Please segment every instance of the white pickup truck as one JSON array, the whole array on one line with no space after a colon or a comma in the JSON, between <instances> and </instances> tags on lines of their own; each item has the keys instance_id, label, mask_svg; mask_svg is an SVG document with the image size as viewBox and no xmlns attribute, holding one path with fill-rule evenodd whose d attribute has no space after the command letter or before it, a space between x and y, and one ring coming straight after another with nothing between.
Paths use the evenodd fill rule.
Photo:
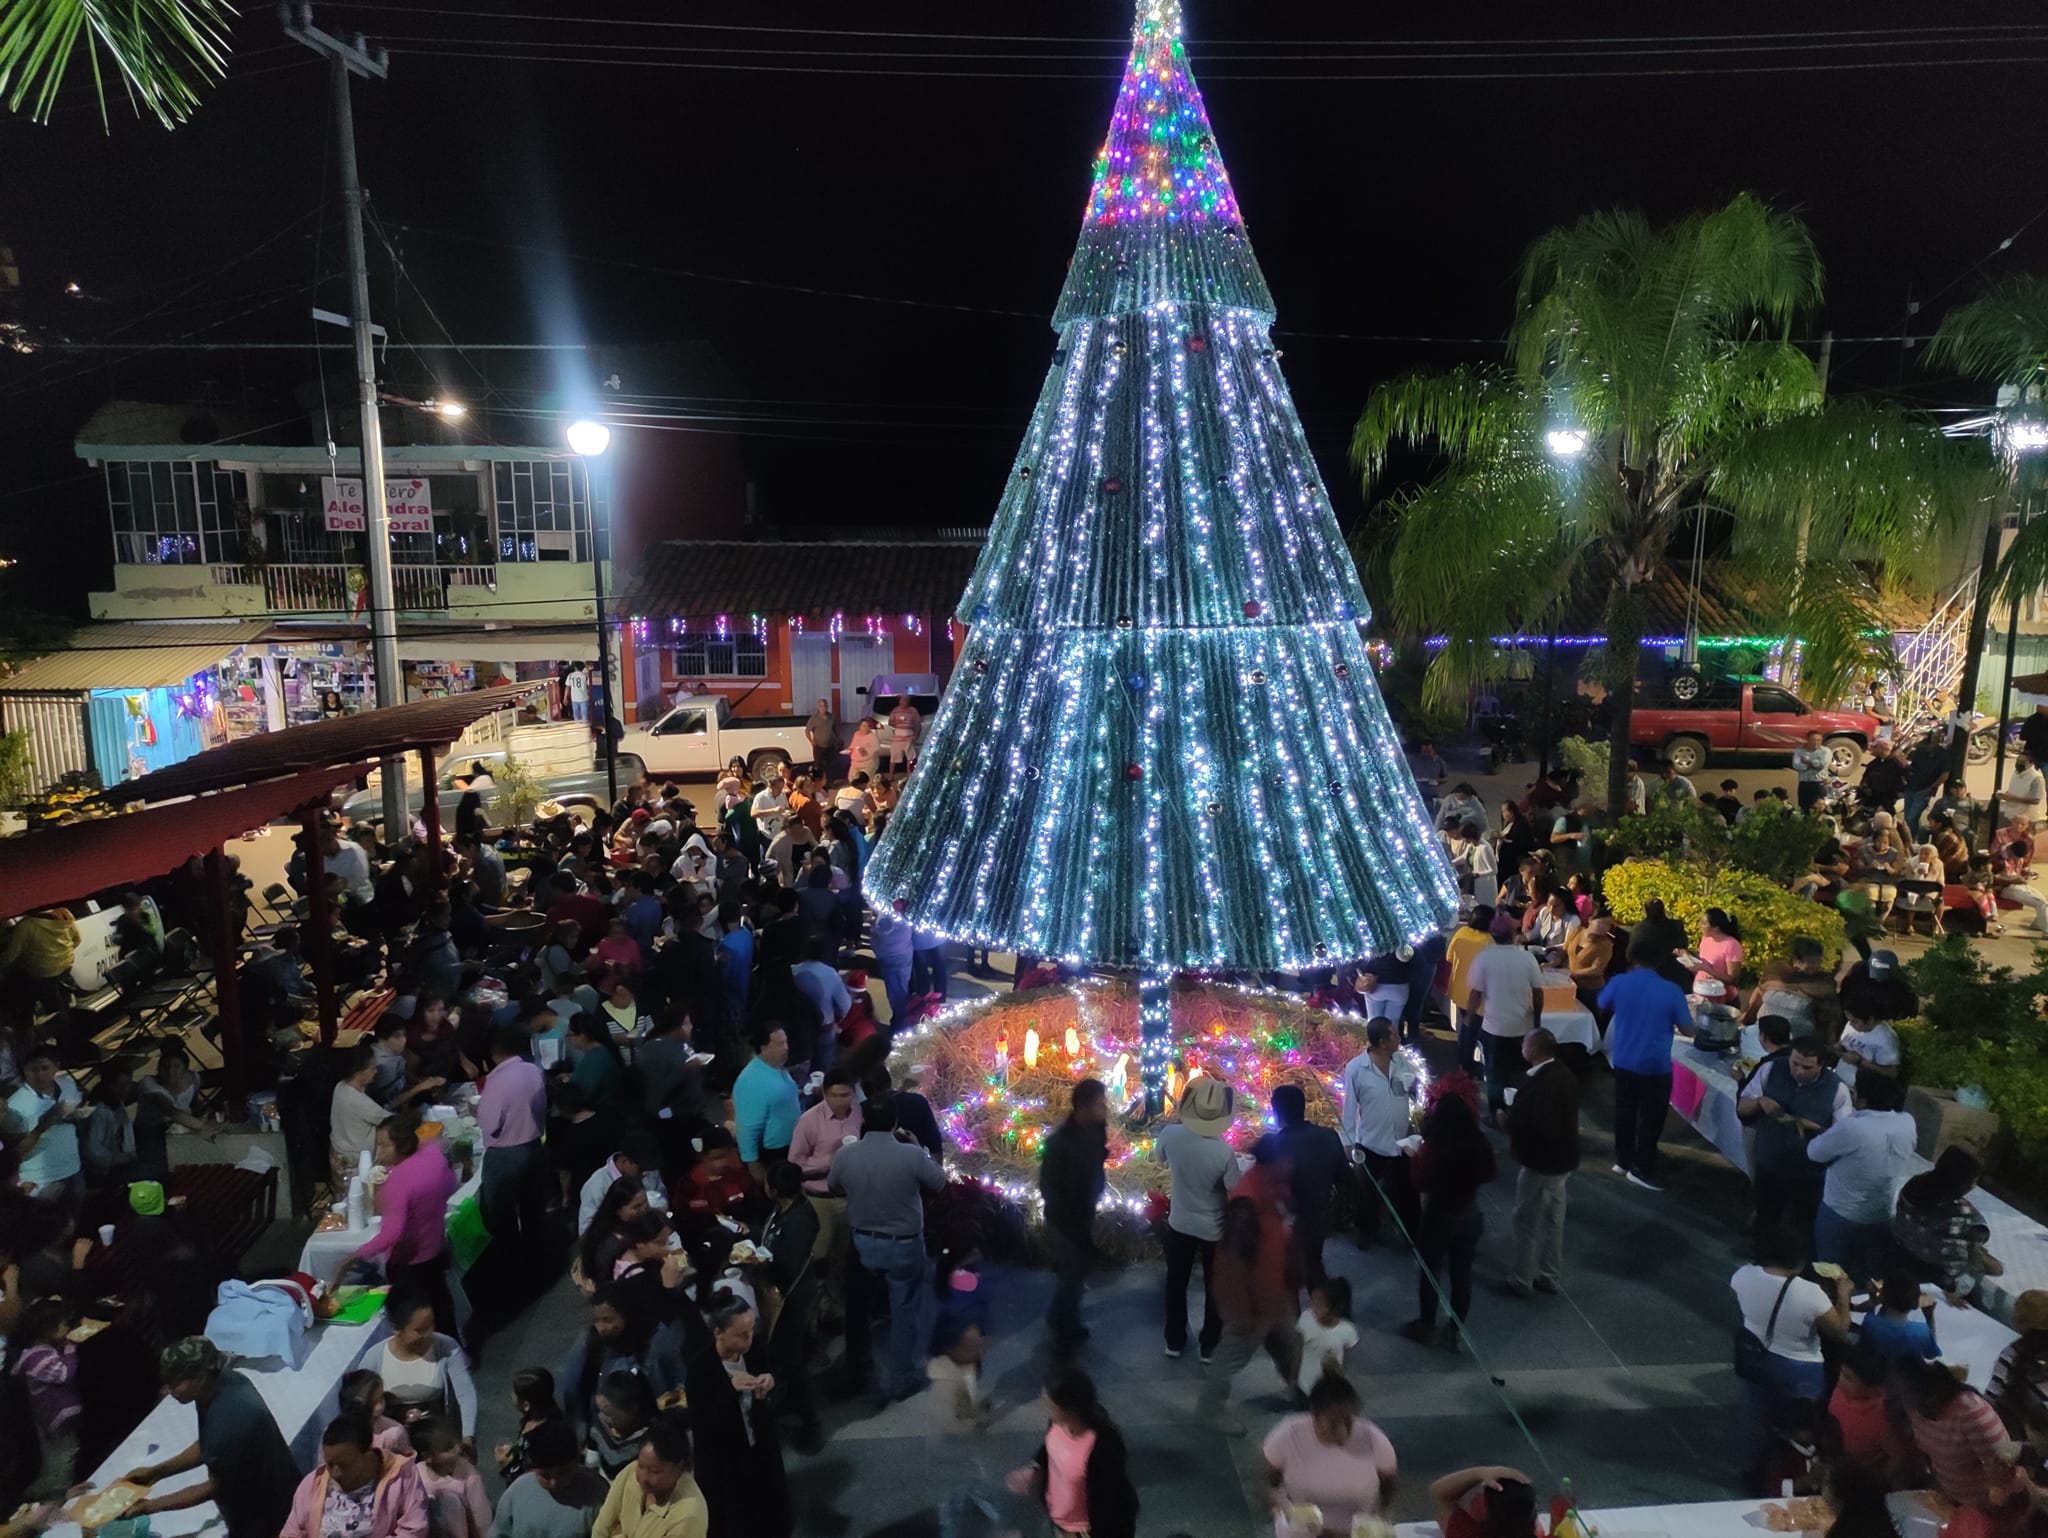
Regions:
<instances>
[{"instance_id":1,"label":"white pickup truck","mask_svg":"<svg viewBox=\"0 0 2048 1538\"><path fill-rule=\"evenodd\" d=\"M619 745L619 753L638 755L652 777L719 773L734 756L744 760L755 782L785 763L809 763L813 754L804 732L805 716L733 718L727 698L713 694L684 697L656 721L627 730Z\"/></svg>"}]
</instances>

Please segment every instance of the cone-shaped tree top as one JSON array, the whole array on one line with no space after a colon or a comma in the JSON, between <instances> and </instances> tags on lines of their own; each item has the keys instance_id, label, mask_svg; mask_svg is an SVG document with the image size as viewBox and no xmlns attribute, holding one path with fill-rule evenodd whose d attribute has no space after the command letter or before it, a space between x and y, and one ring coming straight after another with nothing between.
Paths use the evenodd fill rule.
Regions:
<instances>
[{"instance_id":1,"label":"cone-shaped tree top","mask_svg":"<svg viewBox=\"0 0 2048 1538\"><path fill-rule=\"evenodd\" d=\"M1163 302L1252 311L1271 321L1273 302L1245 235L1238 206L1182 43L1179 0L1139 0L1132 50L1107 138L1096 163L1084 228L1053 323L1060 329L1075 317L1126 314Z\"/></svg>"}]
</instances>

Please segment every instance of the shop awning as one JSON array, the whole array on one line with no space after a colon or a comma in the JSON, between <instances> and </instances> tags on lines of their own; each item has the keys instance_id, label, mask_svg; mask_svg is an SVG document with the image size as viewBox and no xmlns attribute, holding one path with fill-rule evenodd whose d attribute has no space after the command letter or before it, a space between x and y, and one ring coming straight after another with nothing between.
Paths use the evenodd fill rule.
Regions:
<instances>
[{"instance_id":1,"label":"shop awning","mask_svg":"<svg viewBox=\"0 0 2048 1538\"><path fill-rule=\"evenodd\" d=\"M192 856L218 848L242 834L328 795L335 786L369 772L369 762L352 761L329 765L196 800L151 807L133 813L28 833L0 842L0 921L46 906L77 900L114 886L139 883L167 873ZM186 768L197 759L122 787L128 790Z\"/></svg>"},{"instance_id":2,"label":"shop awning","mask_svg":"<svg viewBox=\"0 0 2048 1538\"><path fill-rule=\"evenodd\" d=\"M273 627L268 619L243 622L184 625L169 623L121 623L88 627L71 636L66 649L36 660L0 680L0 694L175 687L268 635Z\"/></svg>"},{"instance_id":3,"label":"shop awning","mask_svg":"<svg viewBox=\"0 0 2048 1538\"><path fill-rule=\"evenodd\" d=\"M500 709L509 708L545 685L527 683L499 686L470 693L422 701L294 726L289 729L245 738L198 754L180 763L108 789L106 799L120 803L139 801L155 802L231 789L339 763L356 765L425 747L439 747L454 741L473 722Z\"/></svg>"},{"instance_id":4,"label":"shop awning","mask_svg":"<svg viewBox=\"0 0 2048 1538\"><path fill-rule=\"evenodd\" d=\"M596 632L590 624L576 625L545 625L410 631L400 636L397 647L402 661L455 663L505 663L592 660L597 656Z\"/></svg>"}]
</instances>

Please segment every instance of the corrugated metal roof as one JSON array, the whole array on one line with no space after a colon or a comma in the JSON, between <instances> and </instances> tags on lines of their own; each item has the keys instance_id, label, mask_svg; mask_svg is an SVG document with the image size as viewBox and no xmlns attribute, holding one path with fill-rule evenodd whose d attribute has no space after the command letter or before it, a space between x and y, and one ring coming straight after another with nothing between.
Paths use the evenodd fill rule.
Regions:
<instances>
[{"instance_id":1,"label":"corrugated metal roof","mask_svg":"<svg viewBox=\"0 0 2048 1538\"><path fill-rule=\"evenodd\" d=\"M328 765L369 760L452 742L474 721L532 694L542 684L522 683L376 709L237 740L139 778L109 787L103 797L111 802L161 801L228 789Z\"/></svg>"},{"instance_id":2,"label":"corrugated metal roof","mask_svg":"<svg viewBox=\"0 0 2048 1538\"><path fill-rule=\"evenodd\" d=\"M649 548L611 601L612 612L623 618L703 620L760 613L777 620L790 615L824 618L838 612L853 616L911 613L933 617L952 613L965 591L981 549L979 543L940 542L665 541Z\"/></svg>"},{"instance_id":3,"label":"corrugated metal roof","mask_svg":"<svg viewBox=\"0 0 2048 1538\"><path fill-rule=\"evenodd\" d=\"M237 650L264 638L273 627L269 619L221 623L122 623L92 626L75 633L67 649L29 663L0 681L0 693L82 691L98 688L140 689L175 686L212 667Z\"/></svg>"},{"instance_id":4,"label":"corrugated metal roof","mask_svg":"<svg viewBox=\"0 0 2048 1538\"><path fill-rule=\"evenodd\" d=\"M172 870L191 855L205 852L280 815L327 796L333 787L368 771L368 762L340 763L306 771L290 779L171 806L155 807L127 816L82 822L19 835L0 844L0 920L50 904L79 899L116 885L136 883Z\"/></svg>"}]
</instances>

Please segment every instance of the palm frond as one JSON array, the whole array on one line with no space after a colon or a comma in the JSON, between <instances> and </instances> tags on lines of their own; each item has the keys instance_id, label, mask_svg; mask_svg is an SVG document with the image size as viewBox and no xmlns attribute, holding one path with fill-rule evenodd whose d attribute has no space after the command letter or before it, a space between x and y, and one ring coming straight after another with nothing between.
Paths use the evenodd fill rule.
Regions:
<instances>
[{"instance_id":1,"label":"palm frond","mask_svg":"<svg viewBox=\"0 0 2048 1538\"><path fill-rule=\"evenodd\" d=\"M1929 344L1927 358L1931 365L1948 368L1973 378L2023 388L2041 383L2048 374L2048 277L2019 275L2002 279L1977 299L1948 313Z\"/></svg>"},{"instance_id":2,"label":"palm frond","mask_svg":"<svg viewBox=\"0 0 2048 1538\"><path fill-rule=\"evenodd\" d=\"M12 0L0 10L0 95L10 110L47 123L71 63L82 47L87 57L103 126L108 122L102 54L118 76L135 112L147 111L169 128L186 121L201 102L200 90L226 75L231 21L237 13L228 0Z\"/></svg>"},{"instance_id":3,"label":"palm frond","mask_svg":"<svg viewBox=\"0 0 2048 1538\"><path fill-rule=\"evenodd\" d=\"M1889 675L1896 667L1896 657L1879 590L1855 562L1823 547L1798 568L1771 552L1753 551L1735 561L1730 575L1745 588L1757 624L1764 633L1791 637L1798 641L1801 691L1812 702L1837 698L1853 678Z\"/></svg>"},{"instance_id":4,"label":"palm frond","mask_svg":"<svg viewBox=\"0 0 2048 1538\"><path fill-rule=\"evenodd\" d=\"M1800 350L1787 342L1722 343L1705 350L1667 378L1669 391L1658 414L1662 422L1656 455L1661 464L1677 466L1749 435L1756 427L1815 410L1823 398L1816 369Z\"/></svg>"},{"instance_id":5,"label":"palm frond","mask_svg":"<svg viewBox=\"0 0 2048 1538\"><path fill-rule=\"evenodd\" d=\"M1374 388L1354 429L1350 455L1368 487L1384 466L1389 448L1397 442L1441 452L1454 462L1483 461L1528 449L1537 419L1537 405L1530 391L1498 369L1461 367L1439 374L1410 374Z\"/></svg>"},{"instance_id":6,"label":"palm frond","mask_svg":"<svg viewBox=\"0 0 2048 1538\"><path fill-rule=\"evenodd\" d=\"M1763 422L1722 445L1707 487L1715 502L1735 514L1740 544L1784 558L1846 556L1881 562L1896 572L1918 562L1929 540L1963 526L1975 506L1995 489L1979 447L1952 442L1923 418L1883 403L1837 399L1820 408Z\"/></svg>"},{"instance_id":7,"label":"palm frond","mask_svg":"<svg viewBox=\"0 0 2048 1538\"><path fill-rule=\"evenodd\" d=\"M2048 585L2048 517L2036 517L2027 520L2020 526L1999 562L1993 579L1996 602L2002 605L2038 597Z\"/></svg>"}]
</instances>

